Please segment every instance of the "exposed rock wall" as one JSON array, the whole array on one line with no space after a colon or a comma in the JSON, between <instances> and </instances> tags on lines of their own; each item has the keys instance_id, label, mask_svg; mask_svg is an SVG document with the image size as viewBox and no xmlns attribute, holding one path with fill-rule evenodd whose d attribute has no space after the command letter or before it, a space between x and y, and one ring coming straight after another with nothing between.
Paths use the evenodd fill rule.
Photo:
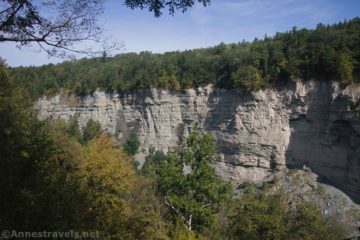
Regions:
<instances>
[{"instance_id":1,"label":"exposed rock wall","mask_svg":"<svg viewBox=\"0 0 360 240\"><path fill-rule=\"evenodd\" d=\"M75 98L71 96L56 96L48 99L44 98L38 100L35 107L39 112L39 117L43 119L47 117L68 119L72 117L77 117L82 128L91 117L99 121L104 129L118 137L121 142L132 132L137 134L141 142L141 147L145 152L151 146L164 151L174 148L183 141L196 122L207 131L213 134L217 142L221 158L215 165L218 172L223 178L238 182L246 180L261 181L275 171L286 167L301 168L305 165L320 176L322 180L332 184L345 192L356 201L360 203L360 120L358 103L360 98L360 86L350 86L342 91L336 83L331 82L311 81L305 83L298 81L280 89L267 89L250 94L235 90L214 89L210 87L173 92L155 89L118 94L106 94L100 91L84 98Z\"/></svg>"}]
</instances>

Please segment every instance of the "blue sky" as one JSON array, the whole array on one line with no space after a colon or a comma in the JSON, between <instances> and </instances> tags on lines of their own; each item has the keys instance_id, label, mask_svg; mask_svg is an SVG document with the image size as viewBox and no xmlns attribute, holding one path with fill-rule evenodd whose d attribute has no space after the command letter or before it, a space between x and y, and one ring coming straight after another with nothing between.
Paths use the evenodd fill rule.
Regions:
<instances>
[{"instance_id":1,"label":"blue sky","mask_svg":"<svg viewBox=\"0 0 360 240\"><path fill-rule=\"evenodd\" d=\"M124 47L116 53L127 52L138 52L143 51L162 52L214 46L222 42L229 43L238 42L244 40L252 40L256 37L261 39L266 33L269 37L278 32L288 31L294 26L301 28L314 28L319 22L330 24L360 16L360 0L212 0L210 6L205 8L198 4L185 13L178 12L173 16L169 16L166 12L161 18L154 18L152 14L144 10L131 10L122 5L122 0L107 0L104 15L99 18L108 35L123 43ZM53 57L49 58L44 52L39 52L38 48L28 48L18 49L15 45L7 43L0 43L0 56L6 59L9 66L30 65L38 65L61 62L65 60Z\"/></svg>"}]
</instances>

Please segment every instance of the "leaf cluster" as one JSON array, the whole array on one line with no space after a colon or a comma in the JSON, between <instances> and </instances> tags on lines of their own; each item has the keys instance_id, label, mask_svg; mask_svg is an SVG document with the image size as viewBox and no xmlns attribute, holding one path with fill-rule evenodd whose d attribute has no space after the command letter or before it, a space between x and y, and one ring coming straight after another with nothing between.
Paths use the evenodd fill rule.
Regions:
<instances>
[{"instance_id":1,"label":"leaf cluster","mask_svg":"<svg viewBox=\"0 0 360 240\"><path fill-rule=\"evenodd\" d=\"M193 229L200 230L211 225L215 218L216 214L224 203L230 199L231 193L231 186L221 180L215 173L214 168L209 164L215 154L215 150L212 136L208 134L203 134L196 128L188 138L186 147L179 153L173 153L166 156L159 152L154 152L144 165L144 172L155 177L158 185L158 190L163 197L165 202L170 208L176 216L181 218L188 229Z\"/></svg>"},{"instance_id":2,"label":"leaf cluster","mask_svg":"<svg viewBox=\"0 0 360 240\"><path fill-rule=\"evenodd\" d=\"M16 82L30 90L31 95L35 97L57 94L61 89L67 89L79 95L90 94L98 88L108 92L120 92L155 87L174 90L203 86L211 84L218 88L239 89L246 91L255 91L262 88L277 86L295 80L301 79L305 81L310 79L339 81L343 86L360 81L360 49L359 44L360 18L354 19L331 25L319 24L314 30L292 28L289 32L277 33L272 37L266 37L249 42L244 41L232 44L220 44L215 47L157 54L147 52L122 54L112 57L86 59L86 58L71 62L67 61L56 65L51 64L38 67L18 67L11 70Z\"/></svg>"},{"instance_id":3,"label":"leaf cluster","mask_svg":"<svg viewBox=\"0 0 360 240\"><path fill-rule=\"evenodd\" d=\"M315 239L343 239L345 231L344 226L335 222L322 214L318 206L312 203L308 203L299 199L289 204L285 195L283 192L272 195L265 194L264 192L259 192L255 194L246 194L240 199L234 201L228 216L227 236L231 239Z\"/></svg>"},{"instance_id":4,"label":"leaf cluster","mask_svg":"<svg viewBox=\"0 0 360 240\"><path fill-rule=\"evenodd\" d=\"M142 9L147 8L151 12L153 12L155 17L160 17L162 14L162 9L167 8L169 12L169 14L174 15L175 11L180 10L183 12L187 11L189 7L190 8L194 5L196 1L194 0L125 0L124 4L132 9L138 8ZM205 6L209 5L210 4L210 0L197 0L197 2L201 3Z\"/></svg>"}]
</instances>

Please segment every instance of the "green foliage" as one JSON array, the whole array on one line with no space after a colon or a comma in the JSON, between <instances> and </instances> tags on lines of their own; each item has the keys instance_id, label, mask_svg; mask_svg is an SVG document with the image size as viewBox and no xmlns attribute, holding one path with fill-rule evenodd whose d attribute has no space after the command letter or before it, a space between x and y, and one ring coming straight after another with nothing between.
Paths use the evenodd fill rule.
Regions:
<instances>
[{"instance_id":1,"label":"green foliage","mask_svg":"<svg viewBox=\"0 0 360 240\"><path fill-rule=\"evenodd\" d=\"M221 44L215 47L179 52L170 52L162 54L154 54L147 52L122 54L112 57L104 57L65 62L55 65L51 64L39 67L18 67L11 70L16 82L28 89L33 97L55 94L62 89L67 89L74 93L81 95L92 93L98 88L110 92L149 88L151 86L176 90L202 86L212 84L221 88L241 88L248 91L284 83L293 79L302 79L333 80L340 81L344 86L350 83L360 81L360 65L359 61L360 49L359 44L360 18L355 18L349 21L327 26L319 24L314 30L300 29L295 28L285 33L278 33L274 36L251 42L242 42L234 44Z\"/></svg>"},{"instance_id":2,"label":"green foliage","mask_svg":"<svg viewBox=\"0 0 360 240\"><path fill-rule=\"evenodd\" d=\"M230 224L229 228L231 233L230 235L231 239L282 239L281 237L285 232L285 225L283 219L285 215L285 204L283 203L284 199L280 196L272 197L268 197L262 194L255 197L252 195L246 195L237 202L236 207L230 218Z\"/></svg>"},{"instance_id":3,"label":"green foliage","mask_svg":"<svg viewBox=\"0 0 360 240\"><path fill-rule=\"evenodd\" d=\"M229 222L227 230L227 234L230 239L282 239L344 239L344 227L330 219L323 216L320 210L316 205L299 200L291 205L288 205L285 194L281 193L273 195L268 195L261 193L244 194L240 199L235 201L233 206L229 211Z\"/></svg>"},{"instance_id":4,"label":"green foliage","mask_svg":"<svg viewBox=\"0 0 360 240\"><path fill-rule=\"evenodd\" d=\"M157 167L162 161L166 161L167 155L160 151L155 151L155 149L154 148L150 148L149 150L149 154L150 155L146 156L144 164L141 170L142 173L153 178L156 177L156 173Z\"/></svg>"},{"instance_id":5,"label":"green foliage","mask_svg":"<svg viewBox=\"0 0 360 240\"><path fill-rule=\"evenodd\" d=\"M156 183L152 179L146 178L141 178L137 185L135 186L131 196L130 203L131 207L132 205L133 210L126 227L132 232L134 239L149 239L170 240L169 233L169 229L171 228L172 224L167 218L168 211L156 193Z\"/></svg>"},{"instance_id":6,"label":"green foliage","mask_svg":"<svg viewBox=\"0 0 360 240\"><path fill-rule=\"evenodd\" d=\"M94 229L98 229L101 233L102 238L108 239L112 238L121 239L127 239L126 237L129 233L126 227L127 220L131 215L131 209L129 200L131 192L136 185L137 177L131 163L131 160L122 150L114 148L110 139L104 134L92 140L86 145L82 149L83 164L81 166L81 190L86 193L88 203L83 222L88 227Z\"/></svg>"},{"instance_id":7,"label":"green foliage","mask_svg":"<svg viewBox=\"0 0 360 240\"><path fill-rule=\"evenodd\" d=\"M172 231L172 239L181 240L196 240L196 234L194 231L190 231L185 228L184 228L183 224L181 220L177 220Z\"/></svg>"},{"instance_id":8,"label":"green foliage","mask_svg":"<svg viewBox=\"0 0 360 240\"><path fill-rule=\"evenodd\" d=\"M168 8L169 14L173 15L174 14L176 10L180 10L184 12L189 8L193 7L195 3L195 1L180 0L166 0L168 1L160 0L162 1L156 0L125 0L125 5L133 9L138 8L142 9L146 8L151 12L153 12L155 17L158 17L162 15L162 11L164 8ZM205 6L209 5L210 4L210 0L197 0L197 2L201 3Z\"/></svg>"},{"instance_id":9,"label":"green foliage","mask_svg":"<svg viewBox=\"0 0 360 240\"><path fill-rule=\"evenodd\" d=\"M245 193L252 193L256 190L257 186L256 183L247 181L245 181L241 183L237 188L239 190L243 191Z\"/></svg>"},{"instance_id":10,"label":"green foliage","mask_svg":"<svg viewBox=\"0 0 360 240\"><path fill-rule=\"evenodd\" d=\"M138 138L135 134L131 134L124 144L123 146L124 150L127 154L132 155L132 156L136 154L139 148L140 144L140 142Z\"/></svg>"},{"instance_id":11,"label":"green foliage","mask_svg":"<svg viewBox=\"0 0 360 240\"><path fill-rule=\"evenodd\" d=\"M75 179L69 176L76 172L79 160L80 145L74 139L69 139L61 123L51 124L37 120L36 116L32 114L31 103L25 91L15 86L3 66L0 66L0 119L0 147L1 161L0 188L7 193L0 199L0 226L4 229L17 229L39 231L44 229L55 230L73 229L80 224L77 220L79 214L78 207L83 198L82 193L78 191L78 186Z\"/></svg>"},{"instance_id":12,"label":"green foliage","mask_svg":"<svg viewBox=\"0 0 360 240\"><path fill-rule=\"evenodd\" d=\"M89 125L93 138L85 145L79 145L79 131L75 118L68 124L61 120L40 122L33 113L31 102L24 90L16 85L10 77L5 66L0 65L0 188L4 193L0 199L0 228L27 231L90 231L99 230L101 239L226 239L343 239L343 226L333 219L324 218L317 206L300 201L294 201L290 205L284 194L267 195L263 193L253 184L243 184L241 189L245 189L241 198L231 201L231 187L216 176L214 169L209 163L215 159L215 149L211 135L200 133L197 128L188 137L186 146L179 152L166 155L158 151L151 150L143 169L144 176L138 175L132 164L132 159L122 149L116 148L108 136L99 133L99 125L90 121Z\"/></svg>"},{"instance_id":13,"label":"green foliage","mask_svg":"<svg viewBox=\"0 0 360 240\"><path fill-rule=\"evenodd\" d=\"M215 155L215 149L211 135L207 134L201 134L196 128L190 135L187 140L187 146L178 154L174 153L167 156L166 157L157 151L147 160L152 160L144 166L145 173L155 173L155 178L158 184L158 190L162 195L166 204L171 210L175 216L181 218L184 224L188 230L194 229L199 230L212 224L214 220L215 215L224 202L228 200L231 194L231 186L221 181L215 174L215 170L209 163ZM185 165L188 170L186 172Z\"/></svg>"},{"instance_id":14,"label":"green foliage","mask_svg":"<svg viewBox=\"0 0 360 240\"><path fill-rule=\"evenodd\" d=\"M83 141L83 138L81 133L80 130L77 118L71 118L68 123L67 125L67 129L66 131L68 135L74 138L80 143L84 142Z\"/></svg>"},{"instance_id":15,"label":"green foliage","mask_svg":"<svg viewBox=\"0 0 360 240\"><path fill-rule=\"evenodd\" d=\"M143 239L145 235L150 239L167 239L167 228L161 216L161 207L151 186L137 176L129 157L119 149L114 148L110 139L103 135L93 139L87 145L83 146L73 137L78 131L73 122L68 125L63 121L47 122L40 122L32 113L30 100L26 98L26 92L14 85L5 68L1 64L0 69L0 136L0 174L0 188L7 193L0 198L0 225L2 229L10 229L26 231L70 231L100 231L101 239Z\"/></svg>"},{"instance_id":16,"label":"green foliage","mask_svg":"<svg viewBox=\"0 0 360 240\"><path fill-rule=\"evenodd\" d=\"M254 91L258 90L261 86L261 78L258 69L253 66L243 66L245 67L241 67L235 72L234 72L232 76L233 86L237 88L241 88L247 90L245 91L250 91L254 90Z\"/></svg>"},{"instance_id":17,"label":"green foliage","mask_svg":"<svg viewBox=\"0 0 360 240\"><path fill-rule=\"evenodd\" d=\"M352 75L354 67L353 66L353 61L351 55L347 53L341 53L338 59L338 67L337 65L338 73L339 77L342 83L348 85L346 84L350 84L353 82L353 78Z\"/></svg>"},{"instance_id":18,"label":"green foliage","mask_svg":"<svg viewBox=\"0 0 360 240\"><path fill-rule=\"evenodd\" d=\"M99 122L92 119L89 119L84 129L83 130L83 140L85 143L88 142L93 139L97 136L99 136L102 132L101 126Z\"/></svg>"}]
</instances>

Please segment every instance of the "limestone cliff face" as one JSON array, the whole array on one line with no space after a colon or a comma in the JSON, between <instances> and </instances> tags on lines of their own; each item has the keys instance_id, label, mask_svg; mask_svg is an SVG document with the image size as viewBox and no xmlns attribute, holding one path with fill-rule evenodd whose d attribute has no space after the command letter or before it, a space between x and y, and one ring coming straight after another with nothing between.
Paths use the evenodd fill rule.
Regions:
<instances>
[{"instance_id":1,"label":"limestone cliff face","mask_svg":"<svg viewBox=\"0 0 360 240\"><path fill-rule=\"evenodd\" d=\"M218 172L223 178L231 180L236 183L246 180L261 181L277 170L285 168L302 168L306 166L319 175L322 180L339 188L345 192L357 202L360 203L360 115L359 106L360 100L360 86L351 85L342 91L337 84L333 82L309 81L305 83L300 81L279 89L268 89L249 94L234 90L223 90L210 87L173 92L155 89L110 95L103 92L97 92L84 98L76 98L72 96L59 96L39 99L35 106L41 119L50 117L67 119L77 117L82 128L91 117L99 121L104 129L118 137L121 142L131 133L136 133L140 140L142 150L146 152L151 146L164 151L172 150L183 141L196 122L205 130L212 133L216 139L221 158L215 165Z\"/></svg>"}]
</instances>

